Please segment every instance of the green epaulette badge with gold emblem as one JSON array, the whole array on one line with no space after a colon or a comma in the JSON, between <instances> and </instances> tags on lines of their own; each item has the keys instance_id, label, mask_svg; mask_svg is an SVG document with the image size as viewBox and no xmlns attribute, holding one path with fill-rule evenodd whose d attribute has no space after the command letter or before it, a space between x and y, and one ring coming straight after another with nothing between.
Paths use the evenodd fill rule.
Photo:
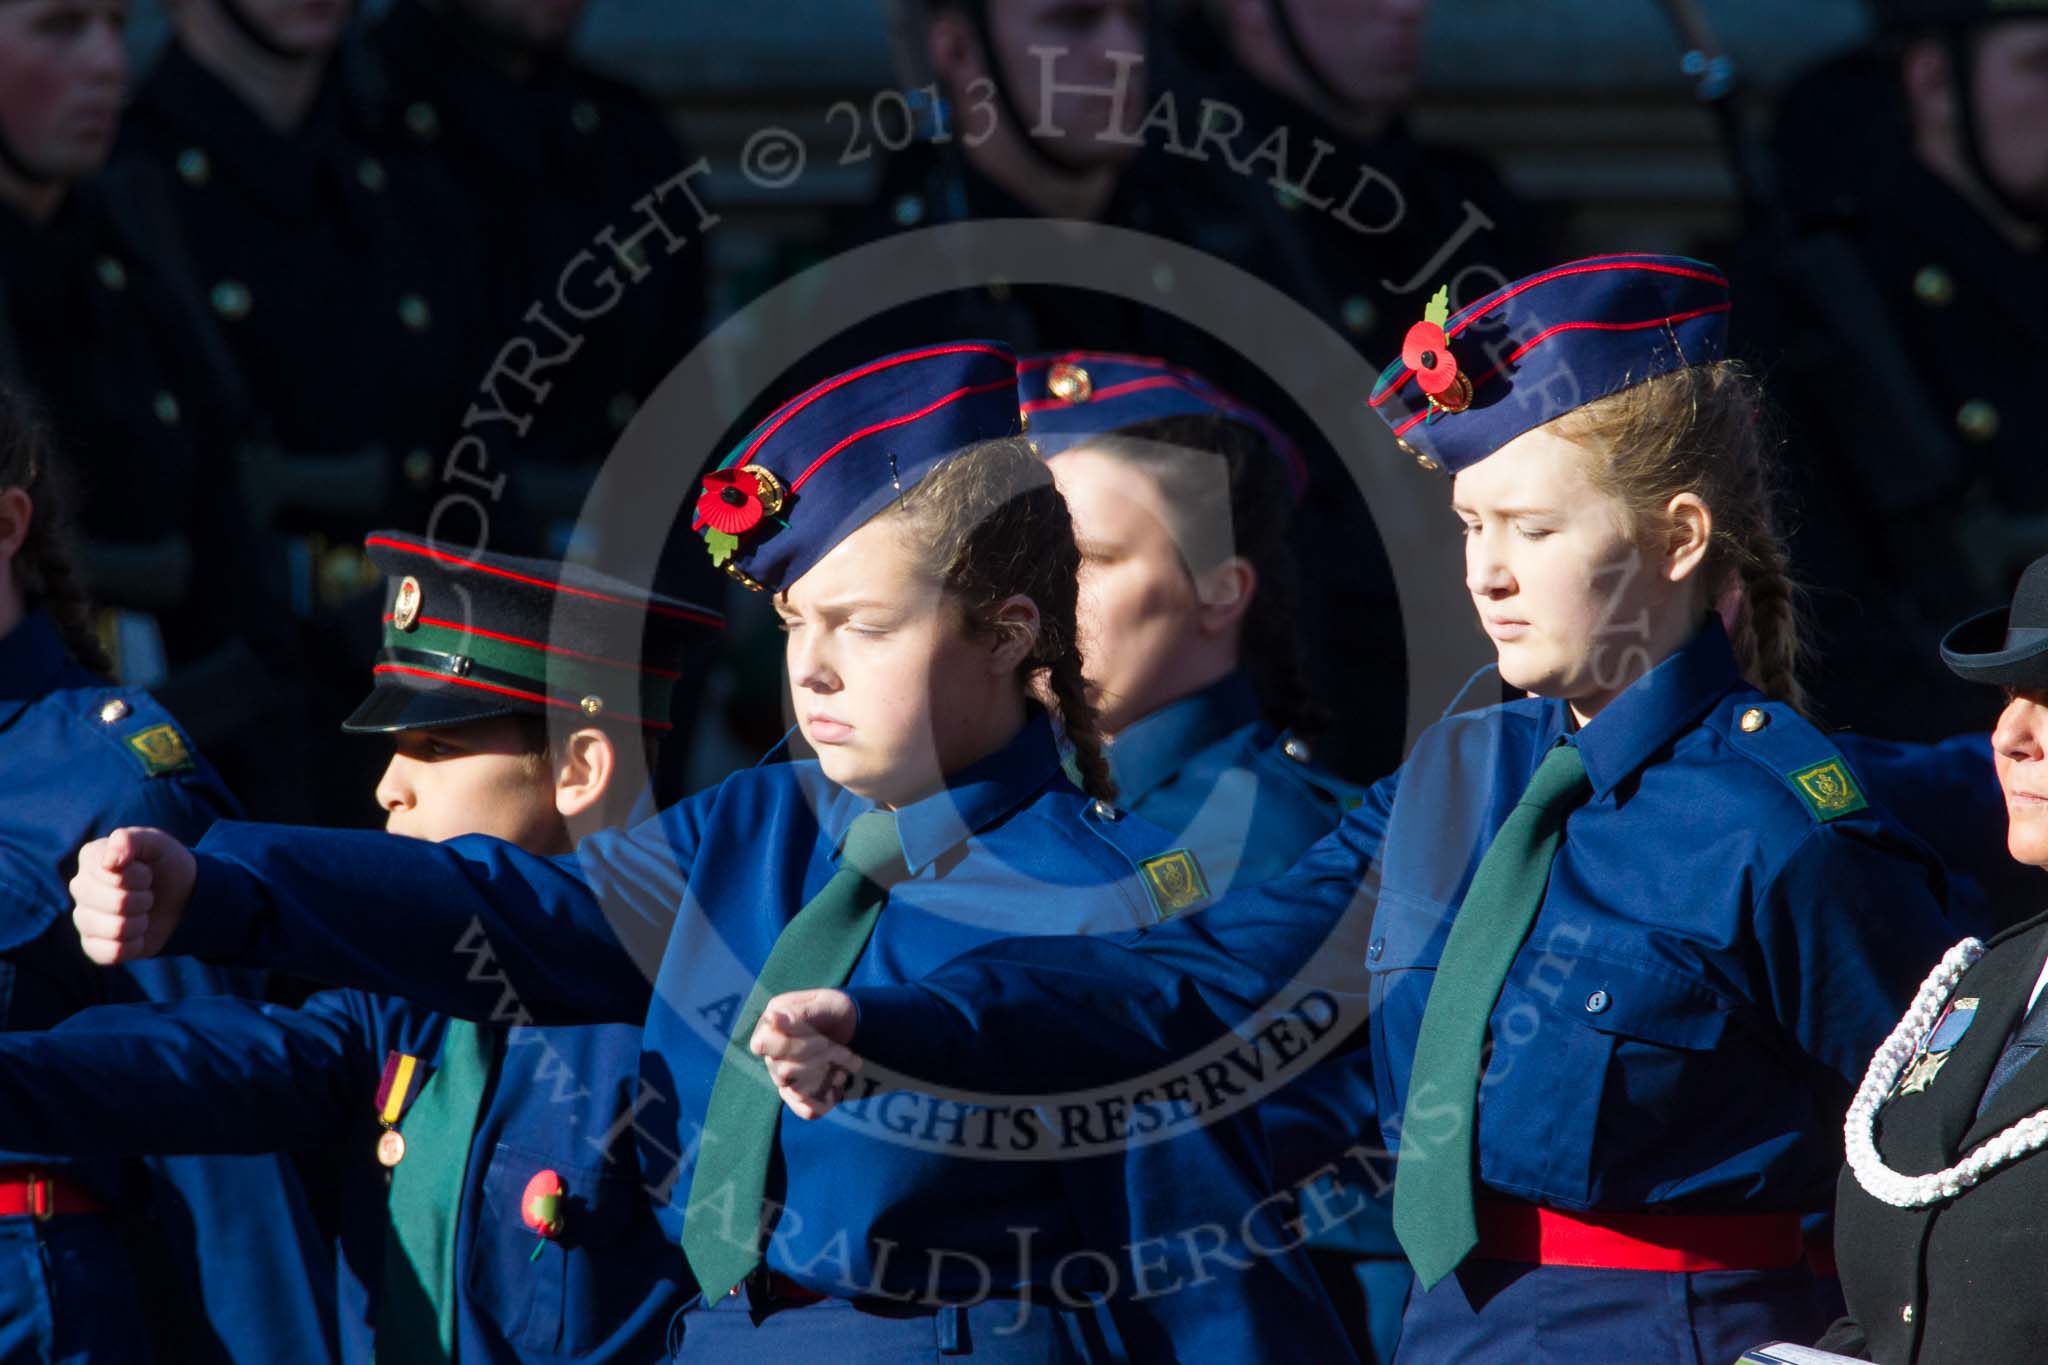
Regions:
<instances>
[{"instance_id":1,"label":"green epaulette badge with gold emblem","mask_svg":"<svg viewBox=\"0 0 2048 1365\"><path fill-rule=\"evenodd\" d=\"M1204 904L1210 898L1210 889L1198 862L1190 851L1182 848L1142 860L1138 865L1159 917L1165 920L1184 910Z\"/></svg>"},{"instance_id":2,"label":"green epaulette badge with gold emblem","mask_svg":"<svg viewBox=\"0 0 2048 1365\"><path fill-rule=\"evenodd\" d=\"M1827 821L1866 809L1868 802L1842 760L1835 757L1789 773L1790 781L1818 820Z\"/></svg>"},{"instance_id":3,"label":"green epaulette badge with gold emblem","mask_svg":"<svg viewBox=\"0 0 2048 1365\"><path fill-rule=\"evenodd\" d=\"M142 761L148 775L155 776L187 770L193 766L193 759L181 734L170 724L158 724L126 738L126 744Z\"/></svg>"}]
</instances>

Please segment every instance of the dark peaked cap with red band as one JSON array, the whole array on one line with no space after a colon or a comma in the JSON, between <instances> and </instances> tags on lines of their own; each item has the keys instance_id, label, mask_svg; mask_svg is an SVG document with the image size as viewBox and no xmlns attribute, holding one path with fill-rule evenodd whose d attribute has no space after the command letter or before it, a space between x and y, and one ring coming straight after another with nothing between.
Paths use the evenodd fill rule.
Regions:
<instances>
[{"instance_id":1,"label":"dark peaked cap with red band","mask_svg":"<svg viewBox=\"0 0 2048 1365\"><path fill-rule=\"evenodd\" d=\"M480 552L460 555L401 532L383 531L366 537L367 554L388 578L382 647L372 668L373 690L342 726L347 731L370 734L431 728L514 714L557 714L579 721L602 719L664 735L671 729L670 702L675 683L725 625L717 611L652 593L592 569L558 561Z\"/></svg>"},{"instance_id":2,"label":"dark peaked cap with red band","mask_svg":"<svg viewBox=\"0 0 2048 1365\"><path fill-rule=\"evenodd\" d=\"M713 560L748 587L780 592L950 456L970 447L1019 432L1016 356L1001 342L961 341L892 354L821 382L778 408L705 478L691 527L705 538Z\"/></svg>"},{"instance_id":3,"label":"dark peaked cap with red band","mask_svg":"<svg viewBox=\"0 0 2048 1365\"><path fill-rule=\"evenodd\" d=\"M1409 332L1403 354L1378 377L1369 404L1425 467L1456 473L1491 454L1516 437L1593 401L1676 369L1724 359L1730 298L1727 279L1716 267L1686 257L1617 254L1574 261L1497 289L1437 324L1419 321Z\"/></svg>"}]
</instances>

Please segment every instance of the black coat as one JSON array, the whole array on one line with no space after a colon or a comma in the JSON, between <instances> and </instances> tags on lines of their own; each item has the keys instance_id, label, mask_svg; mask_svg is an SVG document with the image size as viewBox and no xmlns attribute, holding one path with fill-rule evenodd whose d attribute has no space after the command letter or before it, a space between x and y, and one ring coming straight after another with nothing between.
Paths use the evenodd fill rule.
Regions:
<instances>
[{"instance_id":1,"label":"black coat","mask_svg":"<svg viewBox=\"0 0 2048 1365\"><path fill-rule=\"evenodd\" d=\"M1850 1313L1821 1345L1890 1365L1980 1365L2048 1359L2048 1215L2048 1154L2038 1153L1998 1169L1958 1197L1921 1209L1898 1209L1873 1198L1846 1170L1838 1188L1836 1254ZM1954 1165L1962 1155L2048 1104L2048 1055L2036 1055L2001 1089L1981 1119L1973 1117L1990 1073L2024 1012L2048 948L2048 914L1992 938L1985 956L1961 978L1952 999L1978 998L1976 1016L1928 1087L1894 1098L1880 1110L1877 1146L1889 1167L1905 1174L1924 1174Z\"/></svg>"}]
</instances>

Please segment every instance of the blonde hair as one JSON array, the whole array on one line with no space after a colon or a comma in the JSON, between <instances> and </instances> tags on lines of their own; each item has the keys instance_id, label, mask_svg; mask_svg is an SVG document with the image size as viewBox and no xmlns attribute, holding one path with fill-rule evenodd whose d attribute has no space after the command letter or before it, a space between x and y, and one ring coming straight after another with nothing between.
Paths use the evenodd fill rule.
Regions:
<instances>
[{"instance_id":1,"label":"blonde hair","mask_svg":"<svg viewBox=\"0 0 2048 1365\"><path fill-rule=\"evenodd\" d=\"M1020 681L1027 685L1042 675L1087 793L1113 801L1116 792L1105 757L1097 712L1086 696L1077 626L1079 555L1065 501L1037 453L1020 437L973 446L940 465L904 495L891 513L907 521L913 534L908 538L926 568L963 607L969 630L994 632L1007 628L995 615L1003 602L1018 593L1032 599L1040 615L1036 637L1020 669Z\"/></svg>"},{"instance_id":2,"label":"blonde hair","mask_svg":"<svg viewBox=\"0 0 2048 1365\"><path fill-rule=\"evenodd\" d=\"M1712 607L1734 589L1741 589L1731 639L1743 675L1760 690L1803 711L1807 700L1799 676L1805 661L1802 596L1791 575L1783 530L1775 450L1756 381L1739 362L1723 361L1680 368L1594 401L1556 421L1557 433L1595 452L1591 473L1596 486L1622 504L1628 535L1638 541L1657 535L1672 498L1688 492L1698 497L1712 512L1711 538L1701 577Z\"/></svg>"}]
</instances>

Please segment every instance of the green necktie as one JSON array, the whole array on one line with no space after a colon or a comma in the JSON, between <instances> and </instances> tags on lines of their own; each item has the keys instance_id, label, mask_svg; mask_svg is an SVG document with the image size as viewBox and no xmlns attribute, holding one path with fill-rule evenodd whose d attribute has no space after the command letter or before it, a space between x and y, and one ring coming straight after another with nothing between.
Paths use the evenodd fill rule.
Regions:
<instances>
[{"instance_id":1,"label":"green necktie","mask_svg":"<svg viewBox=\"0 0 2048 1365\"><path fill-rule=\"evenodd\" d=\"M1560 745L1547 755L1482 859L1451 928L1422 1017L1413 1060L1396 1170L1393 1217L1394 1230L1425 1291L1451 1273L1477 1243L1474 1154L1477 1094L1488 1022L1512 963L1537 917L1568 813L1591 793L1583 759L1576 746ZM1454 1114L1456 1127L1444 1138L1434 1136Z\"/></svg>"},{"instance_id":2,"label":"green necktie","mask_svg":"<svg viewBox=\"0 0 2048 1365\"><path fill-rule=\"evenodd\" d=\"M459 1019L448 1024L438 1069L428 1080L404 1120L405 1157L392 1172L382 1288L376 1320L374 1355L377 1362L412 1365L455 1360L455 1266L456 1232L470 1150L495 1054L496 1033Z\"/></svg>"},{"instance_id":3,"label":"green necktie","mask_svg":"<svg viewBox=\"0 0 2048 1365\"><path fill-rule=\"evenodd\" d=\"M747 1050L752 1033L769 999L786 991L843 986L864 949L893 882L906 874L894 814L878 810L858 816L846 835L835 874L782 930L732 1028L729 1043L713 1085L691 1183L681 1245L707 1303L726 1295L759 1264L761 1226L768 1171L784 1106L762 1063Z\"/></svg>"}]
</instances>

